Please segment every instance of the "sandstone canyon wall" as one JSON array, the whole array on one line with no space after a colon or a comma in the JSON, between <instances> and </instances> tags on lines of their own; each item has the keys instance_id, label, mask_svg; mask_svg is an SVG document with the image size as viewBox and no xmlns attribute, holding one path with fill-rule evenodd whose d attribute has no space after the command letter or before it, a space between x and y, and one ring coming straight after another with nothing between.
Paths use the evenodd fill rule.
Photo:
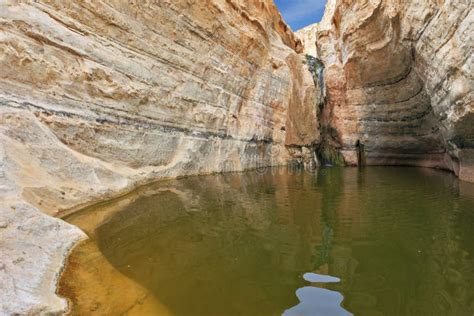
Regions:
<instances>
[{"instance_id":1,"label":"sandstone canyon wall","mask_svg":"<svg viewBox=\"0 0 474 316\"><path fill-rule=\"evenodd\" d=\"M20 1L0 0L0 200L0 281L1 313L40 313L64 311L67 303L55 295L55 283L67 250L85 235L76 228L46 215L55 215L90 202L113 197L143 183L156 179L224 171L238 171L256 167L285 164L292 159L302 159L308 148L320 140L316 115L317 94L311 75L307 70L301 44L285 24L272 1L268 0L78 1Z\"/></svg>"},{"instance_id":2,"label":"sandstone canyon wall","mask_svg":"<svg viewBox=\"0 0 474 316\"><path fill-rule=\"evenodd\" d=\"M304 44L306 53L321 59L325 67L324 77L327 96L326 104L321 112L321 127L323 142L339 150L347 164L358 164L356 143L364 144L365 149L365 163L371 165L413 165L443 168L454 171L463 180L474 181L474 165L473 48L474 15L472 0L428 0L424 1L370 0L349 1L343 0L329 0L323 22L296 32Z\"/></svg>"},{"instance_id":3,"label":"sandstone canyon wall","mask_svg":"<svg viewBox=\"0 0 474 316\"><path fill-rule=\"evenodd\" d=\"M403 164L444 168L455 171L462 179L474 181L474 134L472 33L473 17L471 0L438 0L416 1L390 0L330 0L322 23L299 31L307 53L319 58L323 63L304 58L302 45L283 21L272 0L201 0L124 1L118 0L78 1L43 0L36 1L0 0L0 201L0 313L40 313L65 311L66 302L55 295L56 279L69 249L85 235L80 230L53 217L97 200L112 198L141 184L157 179L225 171L236 171L311 159L313 145L334 158L348 164L358 164L356 143L364 144L366 164ZM313 79L307 65L316 69Z\"/></svg>"}]
</instances>

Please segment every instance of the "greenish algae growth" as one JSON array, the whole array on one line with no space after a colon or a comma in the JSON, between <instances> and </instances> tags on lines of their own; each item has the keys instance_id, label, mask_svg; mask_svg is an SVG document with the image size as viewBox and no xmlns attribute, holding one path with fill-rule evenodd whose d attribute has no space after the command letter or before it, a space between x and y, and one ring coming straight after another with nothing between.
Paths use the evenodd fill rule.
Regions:
<instances>
[{"instance_id":1,"label":"greenish algae growth","mask_svg":"<svg viewBox=\"0 0 474 316\"><path fill-rule=\"evenodd\" d=\"M345 162L344 158L340 152L326 142L323 142L317 149L317 153L321 162L324 164L327 164L335 166L345 166Z\"/></svg>"},{"instance_id":2,"label":"greenish algae growth","mask_svg":"<svg viewBox=\"0 0 474 316\"><path fill-rule=\"evenodd\" d=\"M60 285L60 293L70 298L74 315L340 315L474 315L474 187L445 172L413 168L370 168L327 168L314 174L276 169L254 172L196 177L159 183L144 187L127 196L70 216L67 220L85 230L91 239L75 249Z\"/></svg>"}]
</instances>

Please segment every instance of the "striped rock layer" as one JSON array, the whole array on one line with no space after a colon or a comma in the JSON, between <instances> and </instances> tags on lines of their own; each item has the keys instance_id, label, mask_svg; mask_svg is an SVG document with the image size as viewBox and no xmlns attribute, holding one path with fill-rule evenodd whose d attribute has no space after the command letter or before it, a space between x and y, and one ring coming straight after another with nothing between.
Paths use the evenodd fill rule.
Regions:
<instances>
[{"instance_id":1,"label":"striped rock layer","mask_svg":"<svg viewBox=\"0 0 474 316\"><path fill-rule=\"evenodd\" d=\"M58 0L30 1L0 0L0 201L0 314L60 312L66 310L66 302L55 295L56 280L68 250L85 235L78 229L48 215L60 215L91 202L112 198L148 181L188 175L241 170L284 164L293 159L300 159L319 138L316 114L317 95L311 74L307 70L301 44L283 21L273 2L257 0L71 1Z\"/></svg>"},{"instance_id":2,"label":"striped rock layer","mask_svg":"<svg viewBox=\"0 0 474 316\"><path fill-rule=\"evenodd\" d=\"M365 163L371 165L413 165L443 168L452 170L464 180L474 181L474 142L473 71L473 5L471 0L451 1L447 0L411 1L385 0L362 0L356 1L330 0L322 22L297 32L305 46L305 52L321 59L325 66L325 78L327 101L321 116L323 139L337 148L343 155L347 164L357 164L357 142L363 143L365 151Z\"/></svg>"}]
</instances>

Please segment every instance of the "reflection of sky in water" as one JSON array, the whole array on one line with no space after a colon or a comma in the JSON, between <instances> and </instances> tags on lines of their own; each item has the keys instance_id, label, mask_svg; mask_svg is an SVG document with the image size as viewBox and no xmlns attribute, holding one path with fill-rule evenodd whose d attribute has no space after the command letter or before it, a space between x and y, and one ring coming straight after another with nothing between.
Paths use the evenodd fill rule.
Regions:
<instances>
[{"instance_id":1,"label":"reflection of sky in water","mask_svg":"<svg viewBox=\"0 0 474 316\"><path fill-rule=\"evenodd\" d=\"M325 316L329 315L334 316L346 316L353 315L344 309L341 305L344 298L342 294L338 292L312 286L309 286L298 289L295 293L301 303L287 310L282 314L285 316L296 316L300 315L305 316L319 316L317 315ZM317 283L336 283L340 282L340 279L335 277L325 275L321 275L313 273L307 273L302 277L307 281Z\"/></svg>"},{"instance_id":2,"label":"reflection of sky in water","mask_svg":"<svg viewBox=\"0 0 474 316\"><path fill-rule=\"evenodd\" d=\"M305 273L303 276L304 279L309 282L316 283L339 283L340 281L340 279L339 278L326 275L322 275L313 273Z\"/></svg>"}]
</instances>

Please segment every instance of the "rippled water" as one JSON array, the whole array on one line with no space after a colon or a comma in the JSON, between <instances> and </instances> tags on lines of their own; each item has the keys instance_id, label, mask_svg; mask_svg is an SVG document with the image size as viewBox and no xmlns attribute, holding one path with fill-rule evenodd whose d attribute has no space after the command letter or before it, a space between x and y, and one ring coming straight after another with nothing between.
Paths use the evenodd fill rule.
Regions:
<instances>
[{"instance_id":1,"label":"rippled water","mask_svg":"<svg viewBox=\"0 0 474 316\"><path fill-rule=\"evenodd\" d=\"M196 177L159 183L145 187L123 198L85 210L66 219L86 230L91 239L75 249L60 285L60 293L73 301L73 314L190 315L474 315L474 186L457 180L448 173L427 169L405 168L368 168L361 170L349 168L328 168L314 174L276 169L270 170L263 174L256 172Z\"/></svg>"}]
</instances>

